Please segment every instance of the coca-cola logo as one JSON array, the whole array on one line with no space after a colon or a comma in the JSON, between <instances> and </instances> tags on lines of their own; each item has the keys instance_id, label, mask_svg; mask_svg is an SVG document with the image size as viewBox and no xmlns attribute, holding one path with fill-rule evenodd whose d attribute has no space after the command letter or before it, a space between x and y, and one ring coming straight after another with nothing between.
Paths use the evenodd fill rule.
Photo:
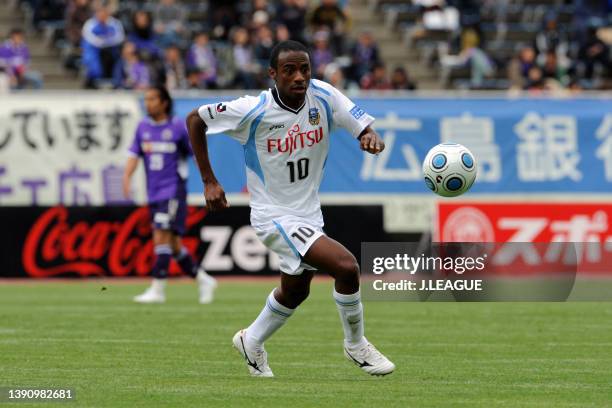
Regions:
<instances>
[{"instance_id":1,"label":"coca-cola logo","mask_svg":"<svg viewBox=\"0 0 612 408\"><path fill-rule=\"evenodd\" d=\"M149 274L154 260L149 213L146 207L135 209L124 220L118 221L96 220L91 222L82 220L71 223L70 216L70 209L65 207L53 207L43 213L35 222L28 233L22 254L22 263L27 274L33 277L41 278L67 274L74 274L82 276L111 275L115 276L136 275L140 276ZM206 216L206 211L190 208L187 220L187 229L198 223ZM183 239L183 243L194 254L199 242L197 237L188 237ZM170 271L171 275L180 273L175 266Z\"/></svg>"}]
</instances>

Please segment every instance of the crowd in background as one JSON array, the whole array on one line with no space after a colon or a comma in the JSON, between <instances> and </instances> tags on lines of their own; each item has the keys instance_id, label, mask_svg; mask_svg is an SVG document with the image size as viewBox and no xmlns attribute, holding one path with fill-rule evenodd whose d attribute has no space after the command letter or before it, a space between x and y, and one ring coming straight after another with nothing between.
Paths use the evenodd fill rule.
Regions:
<instances>
[{"instance_id":1,"label":"crowd in background","mask_svg":"<svg viewBox=\"0 0 612 408\"><path fill-rule=\"evenodd\" d=\"M184 1L170 0L149 1L87 0L20 0L32 9L32 23L35 28L52 32L52 43L61 48L65 67L79 73L86 88L142 89L157 83L165 84L170 89L254 89L271 86L267 71L271 50L276 42L291 39L308 44L311 50L313 77L325 80L342 89L392 90L415 89L416 85L403 66L386 67L372 33L360 27L352 27L345 1L333 0L232 0ZM546 13L534 42L521 45L513 58L500 59L491 53L481 27L482 15L494 12L500 29L511 0L412 0L413 5L419 8L420 18L410 34L411 40L417 41L429 31L451 32L450 40L437 47L437 62L442 71L468 67L470 71L470 87L479 88L500 69L504 70L508 86L517 89L548 89L556 87L597 88L612 75L609 42L602 39L602 30L609 26L612 1L575 0L576 14L571 25L559 24L554 9ZM0 48L0 70L12 88L43 86L40 74L29 68L30 55L21 30L14 28Z\"/></svg>"},{"instance_id":2,"label":"crowd in background","mask_svg":"<svg viewBox=\"0 0 612 408\"><path fill-rule=\"evenodd\" d=\"M534 91L539 90L554 90L562 88L579 89L608 89L612 88L612 0L561 0L543 3L506 0L412 0L419 9L419 20L409 32L410 42L416 42L434 33L449 33L443 40L438 42L432 59L437 58L440 68L448 76L455 69L468 69L468 85L471 89L505 88ZM513 31L522 36L533 37L528 41L519 41L508 39L508 33ZM503 81L488 81L503 76ZM514 14L514 20L509 18L510 14ZM485 35L485 27L490 35ZM508 49L514 54L508 55Z\"/></svg>"},{"instance_id":3,"label":"crowd in background","mask_svg":"<svg viewBox=\"0 0 612 408\"><path fill-rule=\"evenodd\" d=\"M305 0L267 1L213 0L196 2L171 0L147 1L51 0L22 0L29 3L33 10L33 23L36 28L55 27L53 42L62 48L65 67L80 72L85 88L110 87L124 89L142 89L156 83L163 83L170 89L254 89L271 86L267 71L272 48L276 42L291 39L305 43L311 47L313 77L326 80L341 88L390 89L415 89L404 68L396 67L391 77L380 58L377 45L369 32L361 32L356 39L350 37L351 21L344 1L322 0L314 4ZM20 87L35 82L19 81ZM22 65L28 65L25 57Z\"/></svg>"}]
</instances>

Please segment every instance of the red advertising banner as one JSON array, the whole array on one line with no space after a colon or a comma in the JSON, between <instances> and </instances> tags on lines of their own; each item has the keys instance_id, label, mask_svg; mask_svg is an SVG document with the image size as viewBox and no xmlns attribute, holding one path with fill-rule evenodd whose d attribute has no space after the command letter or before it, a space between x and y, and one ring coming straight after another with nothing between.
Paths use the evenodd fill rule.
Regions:
<instances>
[{"instance_id":1,"label":"red advertising banner","mask_svg":"<svg viewBox=\"0 0 612 408\"><path fill-rule=\"evenodd\" d=\"M495 242L499 243L512 242L535 243L578 243L571 246L575 249L580 272L612 274L612 227L609 220L612 220L612 204L600 203L502 203L462 202L447 203L440 202L437 208L437 215L433 233L435 242ZM550 259L555 257L549 252L544 255ZM555 244L555 250L561 247Z\"/></svg>"},{"instance_id":2,"label":"red advertising banner","mask_svg":"<svg viewBox=\"0 0 612 408\"><path fill-rule=\"evenodd\" d=\"M0 230L0 277L21 277L44 278L64 277L129 276L145 276L150 273L154 261L151 222L148 208L131 206L81 207L56 206L52 207L2 207L3 221ZM250 208L245 206L234 206L222 212L210 214L202 207L189 207L183 244L206 270L214 274L278 274L278 258L259 241L249 222ZM326 232L341 242L355 254L359 255L361 239L365 237L383 241L388 239L382 228L382 206L329 206L323 210L329 222L326 226ZM180 275L181 271L173 260L169 271L169 275Z\"/></svg>"},{"instance_id":3,"label":"red advertising banner","mask_svg":"<svg viewBox=\"0 0 612 408\"><path fill-rule=\"evenodd\" d=\"M29 276L40 278L52 277L68 273L75 273L81 276L99 276L107 274L118 276L134 275L141 276L149 274L153 263L153 248L151 238L152 233L148 209L144 207L126 213L125 219L117 220L100 219L80 220L71 223L69 218L70 210L66 207L52 207L38 217L27 233L21 255L23 267ZM188 229L198 224L206 214L204 209L190 208L187 220ZM195 255L199 242L197 237L185 236L182 243ZM173 262L169 271L170 275L180 274L178 267Z\"/></svg>"}]
</instances>

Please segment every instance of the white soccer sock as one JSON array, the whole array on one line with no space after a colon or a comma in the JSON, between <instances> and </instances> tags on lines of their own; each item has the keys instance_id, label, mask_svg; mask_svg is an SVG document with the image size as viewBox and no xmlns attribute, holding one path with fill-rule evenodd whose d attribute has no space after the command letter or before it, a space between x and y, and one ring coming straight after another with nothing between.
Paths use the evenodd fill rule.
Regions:
<instances>
[{"instance_id":1,"label":"white soccer sock","mask_svg":"<svg viewBox=\"0 0 612 408\"><path fill-rule=\"evenodd\" d=\"M285 323L287 319L291 316L295 309L291 309L279 303L274 296L274 290L272 290L267 299L266 304L256 319L247 329L247 337L249 341L254 343L257 345L261 345Z\"/></svg>"},{"instance_id":2,"label":"white soccer sock","mask_svg":"<svg viewBox=\"0 0 612 408\"><path fill-rule=\"evenodd\" d=\"M333 290L333 296L339 312L341 322L343 327L346 345L350 348L354 348L360 346L366 342L364 335L364 326L363 309L359 290L353 294L341 294Z\"/></svg>"},{"instance_id":3,"label":"white soccer sock","mask_svg":"<svg viewBox=\"0 0 612 408\"><path fill-rule=\"evenodd\" d=\"M215 279L210 275L208 274L202 266L199 266L197 270L197 273L196 278L199 280L206 280Z\"/></svg>"},{"instance_id":4,"label":"white soccer sock","mask_svg":"<svg viewBox=\"0 0 612 408\"><path fill-rule=\"evenodd\" d=\"M155 278L152 280L151 289L154 291L159 294L164 294L167 282L167 279L159 279Z\"/></svg>"}]
</instances>

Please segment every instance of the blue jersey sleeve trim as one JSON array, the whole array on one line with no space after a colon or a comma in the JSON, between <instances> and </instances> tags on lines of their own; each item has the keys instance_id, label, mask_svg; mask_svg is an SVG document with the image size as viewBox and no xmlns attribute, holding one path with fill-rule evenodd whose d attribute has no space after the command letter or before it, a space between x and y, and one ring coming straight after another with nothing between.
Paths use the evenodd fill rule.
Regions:
<instances>
[{"instance_id":1,"label":"blue jersey sleeve trim","mask_svg":"<svg viewBox=\"0 0 612 408\"><path fill-rule=\"evenodd\" d=\"M328 102L323 98L319 96L315 96L323 105L325 109L327 118L328 127L328 131L331 132L332 130L333 122L333 118L331 108Z\"/></svg>"},{"instance_id":2,"label":"blue jersey sleeve trim","mask_svg":"<svg viewBox=\"0 0 612 408\"><path fill-rule=\"evenodd\" d=\"M255 140L255 134L258 126L262 119L265 114L265 110L253 121L250 128L249 137L247 141L244 146L245 162L246 166L256 174L261 180L265 186L265 181L263 171L260 162L258 158L256 145Z\"/></svg>"},{"instance_id":3,"label":"blue jersey sleeve trim","mask_svg":"<svg viewBox=\"0 0 612 408\"><path fill-rule=\"evenodd\" d=\"M241 120L238 126L238 128L239 128L252 117L257 113L258 109L260 109L264 105L266 101L266 97L264 93L260 94L260 99L258 103L252 110L247 113L245 117Z\"/></svg>"},{"instance_id":4,"label":"blue jersey sleeve trim","mask_svg":"<svg viewBox=\"0 0 612 408\"><path fill-rule=\"evenodd\" d=\"M275 221L273 221L274 224L290 248L298 259L302 259L299 252L289 238L284 230L280 224Z\"/></svg>"},{"instance_id":5,"label":"blue jersey sleeve trim","mask_svg":"<svg viewBox=\"0 0 612 408\"><path fill-rule=\"evenodd\" d=\"M313 88L313 89L322 93L328 96L331 96L331 93L323 88L316 85L315 85L314 81L311 80L310 84Z\"/></svg>"}]
</instances>

